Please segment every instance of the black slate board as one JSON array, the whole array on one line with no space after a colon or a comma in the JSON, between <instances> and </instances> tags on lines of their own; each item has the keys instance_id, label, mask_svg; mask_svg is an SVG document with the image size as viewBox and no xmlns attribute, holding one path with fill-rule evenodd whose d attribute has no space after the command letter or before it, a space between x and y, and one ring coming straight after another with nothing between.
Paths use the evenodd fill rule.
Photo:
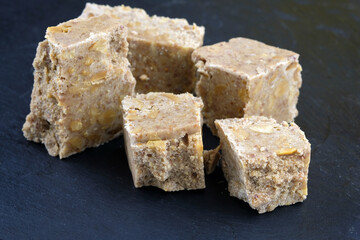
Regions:
<instances>
[{"instance_id":1,"label":"black slate board","mask_svg":"<svg viewBox=\"0 0 360 240\"><path fill-rule=\"evenodd\" d=\"M33 81L31 64L35 54L37 43L42 40L47 26L52 26L77 16L81 13L85 3L81 1L62 0L50 1L37 1L2 0L0 6L0 77L1 81L0 104L0 239L219 239L360 239L360 123L360 1L335 1L285 0L259 1L186 1L182 0L160 1L97 1L113 5L124 3L136 7L140 7L153 14L184 18L206 27L205 45L239 36L257 39L266 43L295 51L301 54L300 61L303 67L303 82L298 107L300 114L296 121L305 132L312 145L312 155L309 177L309 197L304 203L278 208L274 212L259 215L245 203L228 195L226 183L219 169L206 179L207 186L206 190L166 193L153 187L134 189L124 150L122 137L96 149L90 149L63 161L49 156L43 145L26 141L20 129L28 112ZM218 141L204 127L204 143L206 148L215 147Z\"/></svg>"}]
</instances>

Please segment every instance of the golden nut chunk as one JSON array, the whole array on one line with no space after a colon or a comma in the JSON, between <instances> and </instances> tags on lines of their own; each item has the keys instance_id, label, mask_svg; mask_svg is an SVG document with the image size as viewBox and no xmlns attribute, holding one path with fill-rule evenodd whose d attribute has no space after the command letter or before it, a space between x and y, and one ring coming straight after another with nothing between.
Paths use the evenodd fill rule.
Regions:
<instances>
[{"instance_id":1,"label":"golden nut chunk","mask_svg":"<svg viewBox=\"0 0 360 240\"><path fill-rule=\"evenodd\" d=\"M107 41L104 39L102 39L98 41L93 44L89 47L89 50L98 51L104 54L106 54L108 51Z\"/></svg>"},{"instance_id":2,"label":"golden nut chunk","mask_svg":"<svg viewBox=\"0 0 360 240\"><path fill-rule=\"evenodd\" d=\"M125 73L123 72L125 71L121 68L115 68L115 72L120 75L121 74Z\"/></svg>"},{"instance_id":3,"label":"golden nut chunk","mask_svg":"<svg viewBox=\"0 0 360 240\"><path fill-rule=\"evenodd\" d=\"M268 101L268 109L275 111L274 108L277 98L276 100L275 96L269 96Z\"/></svg>"},{"instance_id":4,"label":"golden nut chunk","mask_svg":"<svg viewBox=\"0 0 360 240\"><path fill-rule=\"evenodd\" d=\"M203 154L203 145L202 141L198 141L195 143L195 147L197 154L198 157L201 158Z\"/></svg>"},{"instance_id":5,"label":"golden nut chunk","mask_svg":"<svg viewBox=\"0 0 360 240\"><path fill-rule=\"evenodd\" d=\"M148 113L147 116L147 117L152 118L156 118L158 116L159 112L159 110L158 109L154 109Z\"/></svg>"},{"instance_id":6,"label":"golden nut chunk","mask_svg":"<svg viewBox=\"0 0 360 240\"><path fill-rule=\"evenodd\" d=\"M249 133L245 130L242 128L236 128L235 130L234 128L235 135L241 139L241 140L245 140L249 137Z\"/></svg>"},{"instance_id":7,"label":"golden nut chunk","mask_svg":"<svg viewBox=\"0 0 360 240\"><path fill-rule=\"evenodd\" d=\"M95 82L102 79L106 77L107 71L100 71L96 73L90 78L91 83L92 82Z\"/></svg>"},{"instance_id":8,"label":"golden nut chunk","mask_svg":"<svg viewBox=\"0 0 360 240\"><path fill-rule=\"evenodd\" d=\"M68 73L70 74L74 73L75 69L71 67L68 69Z\"/></svg>"},{"instance_id":9,"label":"golden nut chunk","mask_svg":"<svg viewBox=\"0 0 360 240\"><path fill-rule=\"evenodd\" d=\"M134 128L132 132L135 134L141 133L143 130L143 128L141 127L136 127L138 128Z\"/></svg>"},{"instance_id":10,"label":"golden nut chunk","mask_svg":"<svg viewBox=\"0 0 360 240\"><path fill-rule=\"evenodd\" d=\"M62 25L64 26L60 26L48 27L48 31L54 33L60 33L58 32L68 33L68 32L71 27L72 26Z\"/></svg>"},{"instance_id":11,"label":"golden nut chunk","mask_svg":"<svg viewBox=\"0 0 360 240\"><path fill-rule=\"evenodd\" d=\"M289 87L289 82L285 79L281 79L281 80L275 91L275 96L281 97L282 96L288 91Z\"/></svg>"},{"instance_id":12,"label":"golden nut chunk","mask_svg":"<svg viewBox=\"0 0 360 240\"><path fill-rule=\"evenodd\" d=\"M273 127L270 125L257 125L249 127L250 130L260 133L264 133L268 134L273 132Z\"/></svg>"},{"instance_id":13,"label":"golden nut chunk","mask_svg":"<svg viewBox=\"0 0 360 240\"><path fill-rule=\"evenodd\" d=\"M253 91L253 95L254 95L258 94L261 90L263 86L263 82L261 78L259 82L258 80L258 82L255 86Z\"/></svg>"},{"instance_id":14,"label":"golden nut chunk","mask_svg":"<svg viewBox=\"0 0 360 240\"><path fill-rule=\"evenodd\" d=\"M66 51L61 54L60 53L60 58L63 59L71 59L75 57L75 49L74 49L70 51Z\"/></svg>"},{"instance_id":15,"label":"golden nut chunk","mask_svg":"<svg viewBox=\"0 0 360 240\"><path fill-rule=\"evenodd\" d=\"M274 80L278 77L278 73L277 75L276 71L268 81L270 85L272 82L274 82Z\"/></svg>"},{"instance_id":16,"label":"golden nut chunk","mask_svg":"<svg viewBox=\"0 0 360 240\"><path fill-rule=\"evenodd\" d=\"M305 187L299 190L296 191L302 195L307 195L308 194L308 190L306 184Z\"/></svg>"},{"instance_id":17,"label":"golden nut chunk","mask_svg":"<svg viewBox=\"0 0 360 240\"><path fill-rule=\"evenodd\" d=\"M72 121L70 125L71 132L72 131L80 131L83 127L83 125L81 121L75 120L76 121Z\"/></svg>"},{"instance_id":18,"label":"golden nut chunk","mask_svg":"<svg viewBox=\"0 0 360 240\"><path fill-rule=\"evenodd\" d=\"M81 75L86 76L88 76L90 72L88 72L90 71L86 69L82 71L81 74Z\"/></svg>"},{"instance_id":19,"label":"golden nut chunk","mask_svg":"<svg viewBox=\"0 0 360 240\"><path fill-rule=\"evenodd\" d=\"M117 114L114 110L110 109L109 109L104 112L105 113L100 114L98 118L98 122L103 126L108 126L112 124Z\"/></svg>"},{"instance_id":20,"label":"golden nut chunk","mask_svg":"<svg viewBox=\"0 0 360 240\"><path fill-rule=\"evenodd\" d=\"M96 91L98 88L99 90L100 85L98 81L97 83L94 83L97 85L92 85L90 88L90 92L92 93Z\"/></svg>"},{"instance_id":21,"label":"golden nut chunk","mask_svg":"<svg viewBox=\"0 0 360 240\"><path fill-rule=\"evenodd\" d=\"M78 94L84 91L85 90L87 89L85 87L81 87L77 85L75 85L70 87L69 86L68 92L71 94Z\"/></svg>"},{"instance_id":22,"label":"golden nut chunk","mask_svg":"<svg viewBox=\"0 0 360 240\"><path fill-rule=\"evenodd\" d=\"M297 149L295 148L288 148L284 149L280 149L276 151L276 154L280 156L289 155L293 154L297 152Z\"/></svg>"},{"instance_id":23,"label":"golden nut chunk","mask_svg":"<svg viewBox=\"0 0 360 240\"><path fill-rule=\"evenodd\" d=\"M148 141L146 144L149 148L156 149L160 149L161 151L165 151L166 149L166 143L165 141L157 140L150 140L152 141Z\"/></svg>"},{"instance_id":24,"label":"golden nut chunk","mask_svg":"<svg viewBox=\"0 0 360 240\"><path fill-rule=\"evenodd\" d=\"M139 120L143 118L142 116L135 114L128 114L125 118L130 121L137 120Z\"/></svg>"},{"instance_id":25,"label":"golden nut chunk","mask_svg":"<svg viewBox=\"0 0 360 240\"><path fill-rule=\"evenodd\" d=\"M284 120L281 124L282 126L287 127L290 125L285 121Z\"/></svg>"},{"instance_id":26,"label":"golden nut chunk","mask_svg":"<svg viewBox=\"0 0 360 240\"><path fill-rule=\"evenodd\" d=\"M294 68L298 65L296 62L292 62L294 63L289 64L286 69L286 71L288 71Z\"/></svg>"},{"instance_id":27,"label":"golden nut chunk","mask_svg":"<svg viewBox=\"0 0 360 240\"><path fill-rule=\"evenodd\" d=\"M178 103L180 101L179 97L173 94L167 93L165 93L162 95L170 99L176 103Z\"/></svg>"},{"instance_id":28,"label":"golden nut chunk","mask_svg":"<svg viewBox=\"0 0 360 240\"><path fill-rule=\"evenodd\" d=\"M148 139L149 137L150 141L161 140L157 133L155 132L151 133L149 133Z\"/></svg>"},{"instance_id":29,"label":"golden nut chunk","mask_svg":"<svg viewBox=\"0 0 360 240\"><path fill-rule=\"evenodd\" d=\"M83 147L85 144L85 142L83 138L79 136L76 136L71 138L68 140L68 144L69 143L74 147L78 149L84 148Z\"/></svg>"},{"instance_id":30,"label":"golden nut chunk","mask_svg":"<svg viewBox=\"0 0 360 240\"><path fill-rule=\"evenodd\" d=\"M138 111L133 109L129 109L128 114L129 115L133 115L131 114L137 115L138 113Z\"/></svg>"},{"instance_id":31,"label":"golden nut chunk","mask_svg":"<svg viewBox=\"0 0 360 240\"><path fill-rule=\"evenodd\" d=\"M94 61L94 59L90 57L86 58L86 59L84 63L86 66L87 66L91 65Z\"/></svg>"},{"instance_id":32,"label":"golden nut chunk","mask_svg":"<svg viewBox=\"0 0 360 240\"><path fill-rule=\"evenodd\" d=\"M134 99L134 104L135 102L137 103L133 105L136 105L134 107L139 109L143 108L144 104L143 102L135 98Z\"/></svg>"}]
</instances>

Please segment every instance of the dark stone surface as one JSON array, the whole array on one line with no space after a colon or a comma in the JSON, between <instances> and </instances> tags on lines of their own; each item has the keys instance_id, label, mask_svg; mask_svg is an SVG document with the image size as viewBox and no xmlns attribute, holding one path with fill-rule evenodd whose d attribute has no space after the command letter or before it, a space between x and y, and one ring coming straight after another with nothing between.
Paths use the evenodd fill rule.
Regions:
<instances>
[{"instance_id":1,"label":"dark stone surface","mask_svg":"<svg viewBox=\"0 0 360 240\"><path fill-rule=\"evenodd\" d=\"M269 44L293 50L301 54L300 61L303 67L303 85L298 106L300 114L296 121L305 132L312 145L312 155L309 177L309 196L305 202L294 206L277 208L274 212L260 215L238 199L229 197L221 170L207 177L207 189L199 191L169 193L153 188L134 189L121 138L96 149L90 149L63 161L49 156L44 146L26 141L20 129L28 112L33 81L31 64L35 54L37 43L43 39L46 27L79 16L84 6L84 2L67 0L47 1L33 1L3 0L0 9L0 77L1 81L0 106L0 239L117 239L121 238L142 239L306 239L360 239L360 123L360 1L313 1L307 0L285 1L185 1L181 0L159 1L123 1L127 4L146 9L149 13L174 17L183 17L206 27L205 45L239 36L254 38ZM206 148L215 146L218 140L205 129L204 140ZM121 4L116 1L108 1L110 5Z\"/></svg>"}]
</instances>

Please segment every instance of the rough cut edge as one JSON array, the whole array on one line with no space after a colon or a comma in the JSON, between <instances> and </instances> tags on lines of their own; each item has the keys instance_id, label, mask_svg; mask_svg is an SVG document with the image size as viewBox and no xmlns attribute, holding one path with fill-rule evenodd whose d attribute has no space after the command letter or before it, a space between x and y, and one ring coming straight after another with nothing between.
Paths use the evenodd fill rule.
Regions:
<instances>
[{"instance_id":1,"label":"rough cut edge","mask_svg":"<svg viewBox=\"0 0 360 240\"><path fill-rule=\"evenodd\" d=\"M220 161L221 156L220 152L219 152L221 148L221 144L219 144L219 146L214 149L210 150L204 150L203 156L204 160L204 166L206 174L209 175L212 173L213 173L217 166L219 161Z\"/></svg>"}]
</instances>

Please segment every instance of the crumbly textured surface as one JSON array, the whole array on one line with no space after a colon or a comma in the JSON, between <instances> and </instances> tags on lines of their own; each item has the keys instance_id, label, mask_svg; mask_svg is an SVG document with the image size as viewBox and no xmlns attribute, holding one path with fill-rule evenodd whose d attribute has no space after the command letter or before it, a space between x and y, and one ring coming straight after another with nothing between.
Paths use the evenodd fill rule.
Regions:
<instances>
[{"instance_id":1,"label":"crumbly textured surface","mask_svg":"<svg viewBox=\"0 0 360 240\"><path fill-rule=\"evenodd\" d=\"M271 117L275 119L279 122L286 121L290 122L297 116L298 112L296 108L299 92L302 83L301 74L301 67L298 61L299 55L290 51L270 46L260 42L244 38L236 38L228 40L230 42L222 42L209 46L202 47L194 51L192 55L192 59L196 65L199 80L196 86L196 94L201 97L204 102L204 110L203 108L204 121L211 129L214 134L216 134L214 119L221 119L257 115Z\"/></svg>"},{"instance_id":2,"label":"crumbly textured surface","mask_svg":"<svg viewBox=\"0 0 360 240\"><path fill-rule=\"evenodd\" d=\"M111 7L106 5L100 5L88 3L79 18L88 18L94 16L98 16L105 13L116 19L124 25L129 28L128 43L129 41L129 53L128 58L131 64L132 72L137 81L136 88L136 92L140 93L157 92L171 92L176 93L193 92L195 85L195 70L194 65L191 60L191 55L194 49L198 48L203 44L204 28L195 24L191 25L184 19L173 19L165 17L153 16L149 16L143 9L133 8L122 6Z\"/></svg>"},{"instance_id":3,"label":"crumbly textured surface","mask_svg":"<svg viewBox=\"0 0 360 240\"><path fill-rule=\"evenodd\" d=\"M30 108L31 112L27 115L23 130L24 135L28 140L44 143L50 155L64 158L81 151L88 147L98 146L118 136L122 130L122 120L120 107L122 99L127 95L134 95L135 80L132 75L126 57L128 50L128 44L126 40L127 33L126 28L111 17L105 15L89 19L75 19L47 29L45 41L39 43L33 65L35 69L34 74L34 83Z\"/></svg>"},{"instance_id":4,"label":"crumbly textured surface","mask_svg":"<svg viewBox=\"0 0 360 240\"><path fill-rule=\"evenodd\" d=\"M307 197L307 183L311 149L310 144L301 130L294 122L289 125L285 122L281 124L277 123L274 119L258 116L253 116L240 119L236 118L230 119L216 120L215 123L220 139L222 146L222 167L225 177L228 182L228 188L231 195L248 202L251 207L255 209L260 213L268 212L274 210L277 206L290 205L298 202L302 202Z\"/></svg>"},{"instance_id":5,"label":"crumbly textured surface","mask_svg":"<svg viewBox=\"0 0 360 240\"><path fill-rule=\"evenodd\" d=\"M205 188L203 156L203 147L201 130L202 126L202 122L201 111L203 104L200 98L195 97L188 93L176 95L168 93L150 93L146 94L139 94L134 97L129 96L124 98L122 105L124 124L124 133L127 156L134 182L135 187L150 186L155 186L167 191L175 191L187 189L200 189Z\"/></svg>"}]
</instances>

